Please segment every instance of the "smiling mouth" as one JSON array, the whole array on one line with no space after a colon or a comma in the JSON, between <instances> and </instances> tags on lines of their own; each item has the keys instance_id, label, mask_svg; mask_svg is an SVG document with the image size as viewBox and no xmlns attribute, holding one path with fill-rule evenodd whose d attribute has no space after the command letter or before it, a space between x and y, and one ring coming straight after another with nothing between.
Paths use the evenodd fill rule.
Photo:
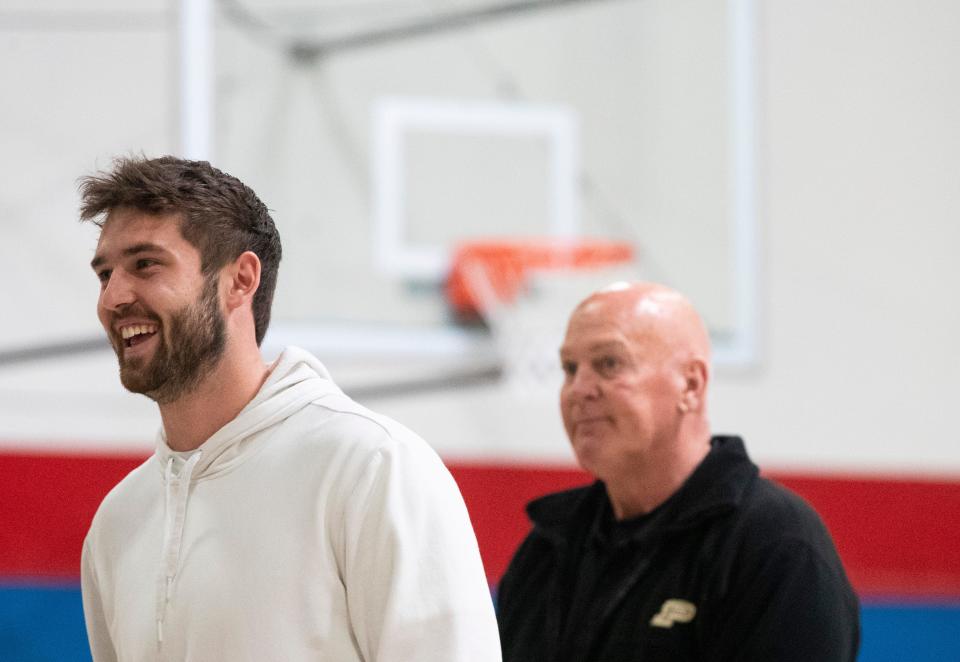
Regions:
<instances>
[{"instance_id":1,"label":"smiling mouth","mask_svg":"<svg viewBox=\"0 0 960 662\"><path fill-rule=\"evenodd\" d=\"M128 348L134 347L145 342L157 333L157 325L153 324L142 324L138 325L132 325L126 326L120 329L120 333L123 347Z\"/></svg>"}]
</instances>

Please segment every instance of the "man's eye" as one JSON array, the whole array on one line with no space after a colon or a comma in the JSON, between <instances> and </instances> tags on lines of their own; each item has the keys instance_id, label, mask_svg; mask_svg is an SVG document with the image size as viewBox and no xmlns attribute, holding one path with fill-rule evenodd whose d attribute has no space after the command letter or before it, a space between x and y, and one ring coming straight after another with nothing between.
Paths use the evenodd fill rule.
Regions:
<instances>
[{"instance_id":1,"label":"man's eye","mask_svg":"<svg viewBox=\"0 0 960 662\"><path fill-rule=\"evenodd\" d=\"M144 258L142 259L138 259L135 264L136 269L145 269L158 263L155 260Z\"/></svg>"},{"instance_id":2,"label":"man's eye","mask_svg":"<svg viewBox=\"0 0 960 662\"><path fill-rule=\"evenodd\" d=\"M577 368L577 364L573 362L565 361L562 364L562 370L568 377L572 377L576 372Z\"/></svg>"},{"instance_id":3,"label":"man's eye","mask_svg":"<svg viewBox=\"0 0 960 662\"><path fill-rule=\"evenodd\" d=\"M607 356L599 359L596 364L598 372L605 374L608 374L616 370L619 365L619 361L615 357Z\"/></svg>"},{"instance_id":4,"label":"man's eye","mask_svg":"<svg viewBox=\"0 0 960 662\"><path fill-rule=\"evenodd\" d=\"M111 274L111 270L103 270L96 273L97 277L101 284L105 284L109 279Z\"/></svg>"}]
</instances>

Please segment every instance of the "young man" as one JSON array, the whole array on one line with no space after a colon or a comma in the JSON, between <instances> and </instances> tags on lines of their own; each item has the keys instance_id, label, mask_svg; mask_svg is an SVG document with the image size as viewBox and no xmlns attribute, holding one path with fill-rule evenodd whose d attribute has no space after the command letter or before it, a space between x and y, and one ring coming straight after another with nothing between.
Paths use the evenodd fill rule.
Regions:
<instances>
[{"instance_id":1,"label":"young man","mask_svg":"<svg viewBox=\"0 0 960 662\"><path fill-rule=\"evenodd\" d=\"M434 452L411 431L354 403L339 390L317 359L292 346L268 367L258 351L268 324L281 249L278 233L265 206L246 185L206 163L166 158L117 160L113 171L81 180L82 218L98 222L102 230L92 265L101 285L97 313L117 354L123 386L157 401L163 423L154 455L110 492L96 514L83 548L82 583L86 622L94 660L248 661L487 661L501 659L495 619L473 532L458 488Z\"/></svg>"},{"instance_id":2,"label":"young man","mask_svg":"<svg viewBox=\"0 0 960 662\"><path fill-rule=\"evenodd\" d=\"M635 661L854 662L859 644L859 606L826 529L814 511L797 496L759 476L739 437L711 437L706 404L710 357L709 337L699 315L682 295L653 283L617 284L586 299L573 311L560 354L565 376L560 401L564 425L579 464L598 479L592 486L546 496L527 506L534 528L518 551L499 587L498 605L505 662L620 662Z\"/></svg>"}]
</instances>

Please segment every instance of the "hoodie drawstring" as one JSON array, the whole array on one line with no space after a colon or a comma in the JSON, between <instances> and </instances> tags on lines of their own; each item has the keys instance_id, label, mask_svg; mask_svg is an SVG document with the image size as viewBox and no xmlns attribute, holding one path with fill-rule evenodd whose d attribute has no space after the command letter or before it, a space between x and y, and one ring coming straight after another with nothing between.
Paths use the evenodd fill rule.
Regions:
<instances>
[{"instance_id":1,"label":"hoodie drawstring","mask_svg":"<svg viewBox=\"0 0 960 662\"><path fill-rule=\"evenodd\" d=\"M174 457L170 457L165 467L165 504L164 509L165 517L161 565L162 569L159 579L156 616L157 622L157 644L159 649L163 640L163 623L173 581L178 569L186 510L192 474L202 454L201 450L195 452L187 459L177 477L173 476ZM173 480L176 480L176 489L172 489Z\"/></svg>"}]
</instances>

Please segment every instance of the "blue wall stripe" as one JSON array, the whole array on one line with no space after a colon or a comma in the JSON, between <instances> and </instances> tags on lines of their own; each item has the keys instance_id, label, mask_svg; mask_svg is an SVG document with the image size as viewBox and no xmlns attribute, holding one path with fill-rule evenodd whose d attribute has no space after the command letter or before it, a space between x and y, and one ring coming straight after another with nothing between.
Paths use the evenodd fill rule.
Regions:
<instances>
[{"instance_id":1,"label":"blue wall stripe","mask_svg":"<svg viewBox=\"0 0 960 662\"><path fill-rule=\"evenodd\" d=\"M83 621L80 591L76 584L41 586L22 584L0 585L0 660L7 662L90 662ZM960 662L960 601L954 604L892 603L886 602L862 605L862 644L859 662Z\"/></svg>"},{"instance_id":2,"label":"blue wall stripe","mask_svg":"<svg viewBox=\"0 0 960 662\"><path fill-rule=\"evenodd\" d=\"M881 604L864 604L862 610L862 643L859 662L960 662L960 604L897 604L885 602Z\"/></svg>"},{"instance_id":3,"label":"blue wall stripe","mask_svg":"<svg viewBox=\"0 0 960 662\"><path fill-rule=\"evenodd\" d=\"M78 585L56 586L38 586L18 585L0 586L0 660L7 662L90 662L81 604L80 591Z\"/></svg>"}]
</instances>

